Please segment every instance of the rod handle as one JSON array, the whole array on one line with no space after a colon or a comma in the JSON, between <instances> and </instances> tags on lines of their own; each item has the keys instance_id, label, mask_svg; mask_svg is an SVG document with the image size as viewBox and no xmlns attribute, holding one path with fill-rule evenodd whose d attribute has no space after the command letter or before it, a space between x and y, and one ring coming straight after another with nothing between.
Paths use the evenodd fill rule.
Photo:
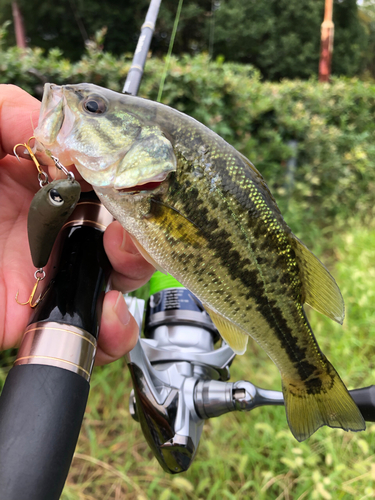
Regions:
<instances>
[{"instance_id":1,"label":"rod handle","mask_svg":"<svg viewBox=\"0 0 375 500\"><path fill-rule=\"evenodd\" d=\"M0 497L9 500L58 500L62 492L79 435L89 392L89 383L80 375L71 371L54 366L31 364L14 366L7 376L0 400Z\"/></svg>"},{"instance_id":2,"label":"rod handle","mask_svg":"<svg viewBox=\"0 0 375 500\"><path fill-rule=\"evenodd\" d=\"M369 422L375 422L375 385L367 387L349 391L354 401L357 405L362 414L364 419Z\"/></svg>"}]
</instances>

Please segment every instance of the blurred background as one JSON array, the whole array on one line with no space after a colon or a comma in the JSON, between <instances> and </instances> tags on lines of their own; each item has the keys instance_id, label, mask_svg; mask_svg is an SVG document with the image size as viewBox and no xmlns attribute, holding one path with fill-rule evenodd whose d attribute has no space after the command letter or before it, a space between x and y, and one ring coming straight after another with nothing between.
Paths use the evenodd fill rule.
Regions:
<instances>
[{"instance_id":1,"label":"blurred background","mask_svg":"<svg viewBox=\"0 0 375 500\"><path fill-rule=\"evenodd\" d=\"M375 222L375 120L375 0L333 0L332 22L321 27L327 13L326 0L184 0L160 101L193 116L207 125L248 157L265 178L293 232L327 265L339 284L346 303L346 319L342 328L311 310L308 315L319 344L350 389L375 383ZM323 427L305 443L297 443L289 432L283 407L255 409L251 414L229 414L206 422L196 460L188 473L172 477L162 471L147 446L137 423L132 420L127 407L131 385L125 360L94 370L89 403L73 465L63 495L63 500L152 499L170 500L275 499L375 499L375 425L369 424L365 433L353 434ZM59 0L52 1L0 0L0 83L15 83L40 99L45 82L64 83L92 82L121 92L148 6L148 0L109 1ZM177 9L177 1L163 0L140 91L141 96L157 100ZM280 389L279 372L259 347L251 343L246 354L235 359L231 370L233 380L246 379L264 388ZM14 352L0 353L0 388L14 356ZM334 23L334 39L322 38L325 33L331 36Z\"/></svg>"}]
</instances>

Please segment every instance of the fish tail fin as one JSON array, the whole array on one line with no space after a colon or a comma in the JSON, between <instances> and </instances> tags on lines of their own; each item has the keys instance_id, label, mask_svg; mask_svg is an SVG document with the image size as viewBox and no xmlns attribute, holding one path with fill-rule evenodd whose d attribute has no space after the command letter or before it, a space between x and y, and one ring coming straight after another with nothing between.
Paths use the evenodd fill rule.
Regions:
<instances>
[{"instance_id":1,"label":"fish tail fin","mask_svg":"<svg viewBox=\"0 0 375 500\"><path fill-rule=\"evenodd\" d=\"M295 438L299 441L303 441L309 437L317 430L324 425L334 428L341 428L346 431L361 431L365 430L366 426L363 416L337 373L331 364L326 360L328 370L323 382L320 377L317 384L311 383L307 384L303 382L297 386L294 381L287 383L283 378L283 391L288 423L291 431Z\"/></svg>"}]
</instances>

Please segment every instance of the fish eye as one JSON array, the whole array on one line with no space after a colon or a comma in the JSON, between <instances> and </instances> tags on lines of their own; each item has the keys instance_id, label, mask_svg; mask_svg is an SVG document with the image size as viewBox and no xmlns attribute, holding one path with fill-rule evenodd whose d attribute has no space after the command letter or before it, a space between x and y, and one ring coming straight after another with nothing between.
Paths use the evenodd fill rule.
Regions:
<instances>
[{"instance_id":1,"label":"fish eye","mask_svg":"<svg viewBox=\"0 0 375 500\"><path fill-rule=\"evenodd\" d=\"M83 103L83 108L88 112L92 114L100 114L104 113L107 109L107 104L105 100L101 97L99 96L89 96Z\"/></svg>"},{"instance_id":2,"label":"fish eye","mask_svg":"<svg viewBox=\"0 0 375 500\"><path fill-rule=\"evenodd\" d=\"M51 189L49 192L49 199L51 203L55 206L62 206L64 202L64 201L62 197L59 192L55 189Z\"/></svg>"}]
</instances>

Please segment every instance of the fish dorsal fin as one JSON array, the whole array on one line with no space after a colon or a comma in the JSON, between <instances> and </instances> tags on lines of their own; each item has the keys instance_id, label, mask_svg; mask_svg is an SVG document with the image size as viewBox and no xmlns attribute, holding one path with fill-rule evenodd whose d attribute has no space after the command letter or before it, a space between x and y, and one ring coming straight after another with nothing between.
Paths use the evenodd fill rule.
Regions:
<instances>
[{"instance_id":1,"label":"fish dorsal fin","mask_svg":"<svg viewBox=\"0 0 375 500\"><path fill-rule=\"evenodd\" d=\"M294 249L301 271L304 290L304 301L314 309L341 324L343 323L345 312L344 302L338 286L334 278L316 256L297 238L293 235L292 245Z\"/></svg>"},{"instance_id":2,"label":"fish dorsal fin","mask_svg":"<svg viewBox=\"0 0 375 500\"><path fill-rule=\"evenodd\" d=\"M159 271L166 275L168 274L149 254L143 247L133 236L129 234L130 237L136 247L144 259L157 269Z\"/></svg>"},{"instance_id":3,"label":"fish dorsal fin","mask_svg":"<svg viewBox=\"0 0 375 500\"><path fill-rule=\"evenodd\" d=\"M246 350L247 345L249 336L224 317L217 313L212 310L204 304L206 310L219 332L222 337L236 354L242 355Z\"/></svg>"}]
</instances>

